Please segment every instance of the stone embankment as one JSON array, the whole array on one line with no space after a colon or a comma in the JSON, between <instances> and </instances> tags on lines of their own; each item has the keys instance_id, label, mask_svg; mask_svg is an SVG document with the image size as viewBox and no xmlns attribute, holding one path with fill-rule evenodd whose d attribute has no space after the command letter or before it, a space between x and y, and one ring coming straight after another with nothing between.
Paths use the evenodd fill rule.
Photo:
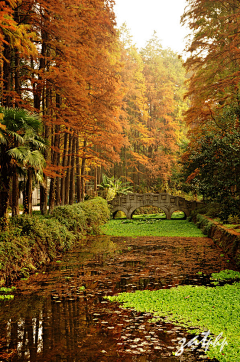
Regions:
<instances>
[{"instance_id":1,"label":"stone embankment","mask_svg":"<svg viewBox=\"0 0 240 362\"><path fill-rule=\"evenodd\" d=\"M211 238L214 242L217 245L231 258L235 261L238 267L240 267L240 233L233 230L229 230L222 225L206 216L197 213L197 216L193 217L192 221L202 230L204 234Z\"/></svg>"}]
</instances>

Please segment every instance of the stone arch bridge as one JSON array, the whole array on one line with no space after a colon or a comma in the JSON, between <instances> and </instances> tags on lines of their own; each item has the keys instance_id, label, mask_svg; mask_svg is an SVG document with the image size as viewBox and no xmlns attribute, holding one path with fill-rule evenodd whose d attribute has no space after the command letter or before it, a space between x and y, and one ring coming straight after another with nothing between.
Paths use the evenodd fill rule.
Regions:
<instances>
[{"instance_id":1,"label":"stone arch bridge","mask_svg":"<svg viewBox=\"0 0 240 362\"><path fill-rule=\"evenodd\" d=\"M194 210L198 207L204 203L193 201L189 201L183 198L178 196L174 196L166 193L155 194L151 193L141 194L136 193L132 193L126 195L116 196L113 200L108 203L112 205L112 212L114 217L118 211L124 212L127 218L131 220L134 211L140 207L149 206L154 206L158 207L165 212L167 220L171 219L171 216L174 211L183 211L186 217L190 216L190 212Z\"/></svg>"}]
</instances>

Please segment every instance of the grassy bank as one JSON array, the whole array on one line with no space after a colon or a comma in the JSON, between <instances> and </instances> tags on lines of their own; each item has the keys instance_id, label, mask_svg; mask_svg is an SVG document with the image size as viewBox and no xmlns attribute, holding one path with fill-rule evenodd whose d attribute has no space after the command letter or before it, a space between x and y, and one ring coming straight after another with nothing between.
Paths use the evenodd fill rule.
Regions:
<instances>
[{"instance_id":1,"label":"grassy bank","mask_svg":"<svg viewBox=\"0 0 240 362\"><path fill-rule=\"evenodd\" d=\"M187 327L196 327L195 333L199 335L197 343L207 351L207 355L211 358L216 358L221 362L235 362L240 360L240 349L239 345L240 339L239 319L240 305L240 282L235 282L234 284L214 287L196 286L187 285L169 289L162 289L154 291L145 290L132 293L122 293L116 296L111 297L107 297L110 301L123 303L123 308L132 308L140 312L151 312L155 316L153 322L163 318L182 326ZM236 278L236 272L225 271L218 274L214 272L213 279L216 280L220 279L225 280L233 274L233 279ZM212 335L208 337L205 345L201 342L205 336L200 334L209 330ZM180 349L180 345L176 345L176 351ZM207 344L211 337L212 343ZM240 273L237 276L239 280ZM192 342L191 346L195 345Z\"/></svg>"},{"instance_id":2,"label":"grassy bank","mask_svg":"<svg viewBox=\"0 0 240 362\"><path fill-rule=\"evenodd\" d=\"M139 215L130 220L128 219L114 219L107 222L101 229L103 233L107 235L118 236L164 236L195 237L200 237L204 236L201 230L196 227L194 223L189 222L186 220L167 220L162 218L157 215Z\"/></svg>"},{"instance_id":3,"label":"grassy bank","mask_svg":"<svg viewBox=\"0 0 240 362\"><path fill-rule=\"evenodd\" d=\"M87 202L57 207L54 209L52 215L45 216L35 215L31 217L27 215L23 215L9 219L8 223L0 233L0 285L10 284L17 278L26 277L42 265L52 260L61 252L68 250L74 243L82 238L86 234L98 234L100 231L100 226L104 224L109 219L110 215L107 202L101 198L96 198Z\"/></svg>"}]
</instances>

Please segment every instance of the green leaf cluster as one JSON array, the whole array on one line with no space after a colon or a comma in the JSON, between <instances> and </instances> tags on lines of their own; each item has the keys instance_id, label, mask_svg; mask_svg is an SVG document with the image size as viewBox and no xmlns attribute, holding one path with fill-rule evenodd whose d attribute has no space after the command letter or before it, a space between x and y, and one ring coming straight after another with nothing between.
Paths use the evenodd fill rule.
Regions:
<instances>
[{"instance_id":1,"label":"green leaf cluster","mask_svg":"<svg viewBox=\"0 0 240 362\"><path fill-rule=\"evenodd\" d=\"M120 194L124 194L125 195L131 192L132 192L132 186L128 185L131 183L129 182L122 182L120 178L118 179L114 178L114 175L113 177L109 177L104 174L102 176L102 183L99 185L98 186L100 190L106 191L106 199L107 201L111 201L114 197Z\"/></svg>"}]
</instances>

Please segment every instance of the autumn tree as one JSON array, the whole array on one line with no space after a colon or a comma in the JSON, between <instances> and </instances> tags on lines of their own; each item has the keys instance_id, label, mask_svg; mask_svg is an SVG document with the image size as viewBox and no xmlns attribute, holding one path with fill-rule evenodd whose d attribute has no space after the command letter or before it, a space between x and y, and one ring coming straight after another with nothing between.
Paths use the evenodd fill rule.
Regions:
<instances>
[{"instance_id":1,"label":"autumn tree","mask_svg":"<svg viewBox=\"0 0 240 362\"><path fill-rule=\"evenodd\" d=\"M240 11L239 2L235 0L226 1L196 0L189 0L188 5L182 18L183 24L187 24L192 32L189 43L186 49L191 54L188 58L185 64L187 70L191 76L189 80L189 90L187 94L191 99L191 105L187 113L187 123L200 124L209 120L215 120L215 115L221 115L222 109L231 104L239 104L239 46L240 42L239 31L239 13Z\"/></svg>"},{"instance_id":2,"label":"autumn tree","mask_svg":"<svg viewBox=\"0 0 240 362\"><path fill-rule=\"evenodd\" d=\"M102 164L106 165L117 159L123 138L122 133L122 127L119 121L119 107L121 100L121 93L119 83L119 59L113 8L113 1L93 0L79 0L59 2L54 0L49 1L41 0L37 2L30 0L6 2L3 17L9 19L9 26L2 25L3 32L2 49L3 69L2 90L2 104L9 105L17 105L34 110L42 115L44 125L43 136L48 139L49 145L45 152L47 165L44 171L45 181L41 189L41 209L44 214L47 209L48 180L50 179L50 209L54 208L55 203L75 202L75 182L77 179L78 200L83 197L84 191L80 191L79 187L84 187L84 182L88 177L86 169L93 165L95 171ZM60 200L62 194L65 200ZM15 35L21 34L21 38Z\"/></svg>"},{"instance_id":3,"label":"autumn tree","mask_svg":"<svg viewBox=\"0 0 240 362\"><path fill-rule=\"evenodd\" d=\"M124 176L126 180L134 182L135 190L141 190L144 184L147 190L154 189L158 184L158 190L162 189L170 180L173 168L176 163L176 153L179 149L179 145L186 129L182 124L182 115L186 102L183 101L185 72L181 61L173 51L163 49L155 34L140 52L133 43L128 29L124 23L121 29L121 46L123 67L121 74L123 96L122 116L125 120L124 128L125 142L121 152L121 163L116 164L112 173L117 177Z\"/></svg>"},{"instance_id":4,"label":"autumn tree","mask_svg":"<svg viewBox=\"0 0 240 362\"><path fill-rule=\"evenodd\" d=\"M192 33L187 49L191 54L185 63L189 76L189 88L187 95L190 99L190 106L186 114L186 120L190 127L189 137L190 141L188 148L183 158L184 165L189 171L188 178L189 182L198 184L200 192L210 199L221 202L226 217L231 212L235 213L239 203L238 188L238 163L235 156L239 146L239 54L239 18L240 11L239 2L234 0L228 1L189 0L188 5L182 18L182 22L188 24Z\"/></svg>"},{"instance_id":5,"label":"autumn tree","mask_svg":"<svg viewBox=\"0 0 240 362\"><path fill-rule=\"evenodd\" d=\"M120 39L122 68L121 73L121 87L123 95L122 110L121 116L124 121L124 145L121 151L121 161L119 164L115 164L113 172L116 177L124 176L126 180L130 180L137 184L139 180L141 172L140 168L144 165L147 160L143 153L144 150L149 143L149 132L147 127L147 123L149 116L147 103L145 79L143 72L144 66L142 58L138 50L132 41L130 33L125 24L124 23L120 31L121 36Z\"/></svg>"}]
</instances>

